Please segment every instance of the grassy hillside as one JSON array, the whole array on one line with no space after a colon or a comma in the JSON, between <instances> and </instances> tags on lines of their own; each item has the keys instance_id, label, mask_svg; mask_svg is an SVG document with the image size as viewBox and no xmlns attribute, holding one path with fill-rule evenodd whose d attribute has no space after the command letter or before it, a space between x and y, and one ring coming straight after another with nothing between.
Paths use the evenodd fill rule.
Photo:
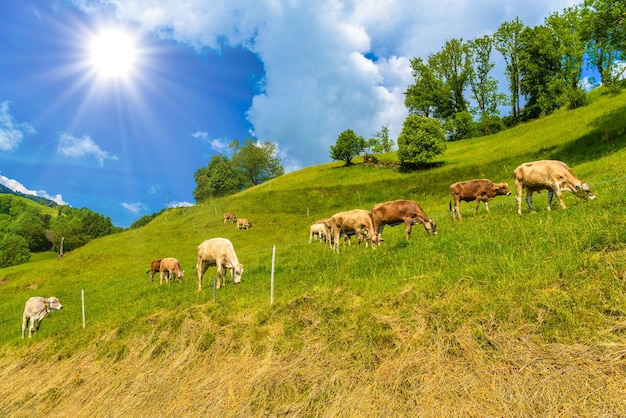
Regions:
<instances>
[{"instance_id":1,"label":"grassy hillside","mask_svg":"<svg viewBox=\"0 0 626 418\"><path fill-rule=\"evenodd\" d=\"M556 114L493 136L451 143L436 168L416 172L332 163L296 171L239 194L193 207L170 209L145 227L96 240L58 260L42 261L0 270L0 416L150 416L625 416L626 294L626 176L626 93L618 96L601 96L584 108ZM465 220L454 223L448 211L448 187L451 182L484 177L513 184L512 172L520 163L537 159L561 159L590 184L599 198L588 203L566 193L567 210L545 208L547 193L535 196L536 213L517 215L514 196L493 199L490 212L472 216L472 204L461 204ZM352 246L334 254L318 242L308 243L308 225L333 213L399 198L415 199L438 224L439 235L429 237L421 227L415 227L411 241L405 242L403 227L385 228L385 242L375 250ZM227 284L213 299L211 268L199 293L194 271L197 245L204 240L219 236L231 239L245 268L242 285ZM58 296L66 309L47 318L34 339L20 340L20 322L24 301L32 295ZM145 274L152 258L178 257L185 271L185 282L160 285ZM225 210L253 220L253 227L245 232L221 221ZM272 247L276 246L274 305L270 303ZM85 295L85 328L81 316L81 289Z\"/></svg>"}]
</instances>

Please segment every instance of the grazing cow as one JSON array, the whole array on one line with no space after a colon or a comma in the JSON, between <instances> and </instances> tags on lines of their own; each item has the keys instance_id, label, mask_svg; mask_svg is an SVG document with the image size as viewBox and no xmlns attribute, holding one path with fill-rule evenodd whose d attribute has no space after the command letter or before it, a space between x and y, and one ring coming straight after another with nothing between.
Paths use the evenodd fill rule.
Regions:
<instances>
[{"instance_id":1,"label":"grazing cow","mask_svg":"<svg viewBox=\"0 0 626 418\"><path fill-rule=\"evenodd\" d=\"M149 272L151 281L152 283L153 279L153 278L155 274L161 270L161 259L156 259L151 262L150 267L150 269L145 273L148 274ZM169 272L168 274L168 280L169 278Z\"/></svg>"},{"instance_id":2,"label":"grazing cow","mask_svg":"<svg viewBox=\"0 0 626 418\"><path fill-rule=\"evenodd\" d=\"M224 220L224 224L229 223L233 223L237 221L237 218L234 213L228 212L227 212L223 214Z\"/></svg>"},{"instance_id":3,"label":"grazing cow","mask_svg":"<svg viewBox=\"0 0 626 418\"><path fill-rule=\"evenodd\" d=\"M595 199L596 197L591 190L589 184L576 178L570 169L565 163L555 160L544 160L540 161L530 162L521 165L514 170L514 174L516 190L516 199L518 206L518 214L522 214L521 207L522 190L526 188L526 201L531 211L535 211L532 205L532 196L534 192L538 192L542 190L548 190L548 201L547 210L551 210L551 201L555 193L562 208L566 209L562 196L562 191L568 191L581 198L589 200Z\"/></svg>"},{"instance_id":4,"label":"grazing cow","mask_svg":"<svg viewBox=\"0 0 626 418\"><path fill-rule=\"evenodd\" d=\"M434 219L428 217L417 202L409 200L396 200L372 206L372 214L373 224L376 229L377 233L381 235L385 225L394 226L403 223L405 224L405 232L406 240L409 240L413 224L422 224L429 233L433 235L437 235L436 224Z\"/></svg>"},{"instance_id":5,"label":"grazing cow","mask_svg":"<svg viewBox=\"0 0 626 418\"><path fill-rule=\"evenodd\" d=\"M226 273L225 269L229 270L234 283L240 283L242 274L244 270L242 264L240 264L236 255L231 241L225 238L214 238L205 241L198 246L198 258L196 268L198 276L198 291L202 290L202 278L209 266L217 266L217 279L216 288L220 288L221 286L225 286L225 277Z\"/></svg>"},{"instance_id":6,"label":"grazing cow","mask_svg":"<svg viewBox=\"0 0 626 418\"><path fill-rule=\"evenodd\" d=\"M248 228L252 226L252 222L249 219L243 218L238 218L236 221L236 226L237 230L250 229Z\"/></svg>"},{"instance_id":7,"label":"grazing cow","mask_svg":"<svg viewBox=\"0 0 626 418\"><path fill-rule=\"evenodd\" d=\"M475 200L475 208L474 215L476 215L481 201L484 202L485 209L489 213L488 201L499 195L509 196L511 193L508 188L507 183L495 183L486 179L472 180L458 182L450 185L450 193L452 200L450 204L450 209L453 214L453 218L455 221L458 215L458 220L463 220L459 210L459 205L460 201L470 202Z\"/></svg>"},{"instance_id":8,"label":"grazing cow","mask_svg":"<svg viewBox=\"0 0 626 418\"><path fill-rule=\"evenodd\" d=\"M169 284L171 278L175 275L179 283L182 283L182 279L184 276L184 271L181 271L179 261L175 258L168 257L161 260L160 267L160 284L162 284L163 278L166 274L166 283Z\"/></svg>"},{"instance_id":9,"label":"grazing cow","mask_svg":"<svg viewBox=\"0 0 626 418\"><path fill-rule=\"evenodd\" d=\"M327 242L330 234L326 225L322 222L317 222L310 226L310 230L309 243L312 243L313 239L316 238L323 242Z\"/></svg>"},{"instance_id":10,"label":"grazing cow","mask_svg":"<svg viewBox=\"0 0 626 418\"><path fill-rule=\"evenodd\" d=\"M380 242L379 235L374 227L371 212L361 209L355 209L350 211L342 212L334 214L331 218L331 232L333 241L332 245L335 252L339 252L339 241L342 234L348 235L354 233L357 238L357 243L359 246L362 239L366 240L366 246L371 243L372 248L376 248Z\"/></svg>"},{"instance_id":11,"label":"grazing cow","mask_svg":"<svg viewBox=\"0 0 626 418\"><path fill-rule=\"evenodd\" d=\"M31 337L33 332L37 332L42 321L49 312L56 310L60 310L63 308L57 297L42 298L44 297L31 297L26 302L23 314L22 329L22 338L24 338L27 325L29 329L29 338Z\"/></svg>"}]
</instances>

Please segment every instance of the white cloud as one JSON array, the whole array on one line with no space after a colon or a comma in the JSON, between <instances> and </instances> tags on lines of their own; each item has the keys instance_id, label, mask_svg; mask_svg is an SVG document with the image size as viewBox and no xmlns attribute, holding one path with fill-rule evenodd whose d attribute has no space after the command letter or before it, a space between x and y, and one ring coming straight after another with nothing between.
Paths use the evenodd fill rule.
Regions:
<instances>
[{"instance_id":1,"label":"white cloud","mask_svg":"<svg viewBox=\"0 0 626 418\"><path fill-rule=\"evenodd\" d=\"M183 201L173 201L168 204L168 208L186 207L193 206L194 206L194 204L189 202Z\"/></svg>"},{"instance_id":2,"label":"white cloud","mask_svg":"<svg viewBox=\"0 0 626 418\"><path fill-rule=\"evenodd\" d=\"M46 191L42 190L37 191L26 188L23 184L16 180L8 178L0 174L0 183L6 187L12 190L23 194L35 196L44 198L55 202L60 205L68 205L63 199L61 194L57 194L53 196L48 194Z\"/></svg>"},{"instance_id":3,"label":"white cloud","mask_svg":"<svg viewBox=\"0 0 626 418\"><path fill-rule=\"evenodd\" d=\"M191 134L192 136L193 137L197 139L205 140L209 138L209 134L206 132L201 131L197 131L197 132Z\"/></svg>"},{"instance_id":4,"label":"white cloud","mask_svg":"<svg viewBox=\"0 0 626 418\"><path fill-rule=\"evenodd\" d=\"M425 0L418 2L411 0L323 0L312 2L300 2L275 0L212 2L201 0L117 0L113 2L100 0L103 5L114 5L118 18L139 23L144 29L199 50L206 48L220 49L223 43L230 46L242 46L256 54L263 63L265 76L247 114L257 138L263 141L272 141L280 144L291 164L308 165L329 161L329 149L341 131L349 128L366 138L374 135L382 125L388 125L391 138L396 139L406 115L403 93L411 82L410 59L437 52L449 39L456 38L467 40L495 32L500 24L518 17L528 26L540 25L549 14L577 4L579 0L529 0L522 2L510 0ZM212 146L219 151L224 143L213 139ZM91 7L99 2L75 1Z\"/></svg>"},{"instance_id":5,"label":"white cloud","mask_svg":"<svg viewBox=\"0 0 626 418\"><path fill-rule=\"evenodd\" d=\"M25 134L34 134L36 131L32 126L26 123L17 123L10 112L8 100L0 103L0 151L12 151L17 148L18 148Z\"/></svg>"},{"instance_id":6,"label":"white cloud","mask_svg":"<svg viewBox=\"0 0 626 418\"><path fill-rule=\"evenodd\" d=\"M79 138L67 133L60 133L57 150L61 155L71 158L80 158L88 156L94 156L98 161L101 167L106 159L115 160L119 159L116 155L112 155L108 152L102 150L89 136L85 136Z\"/></svg>"},{"instance_id":7,"label":"white cloud","mask_svg":"<svg viewBox=\"0 0 626 418\"><path fill-rule=\"evenodd\" d=\"M148 210L148 206L146 204L139 202L134 203L120 202L120 205L133 214L137 214L143 211L147 211Z\"/></svg>"}]
</instances>

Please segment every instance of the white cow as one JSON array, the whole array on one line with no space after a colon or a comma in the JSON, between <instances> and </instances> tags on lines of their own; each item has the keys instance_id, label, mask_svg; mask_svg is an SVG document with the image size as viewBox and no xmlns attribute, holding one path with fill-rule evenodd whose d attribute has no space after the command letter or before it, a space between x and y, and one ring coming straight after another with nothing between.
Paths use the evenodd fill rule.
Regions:
<instances>
[{"instance_id":1,"label":"white cow","mask_svg":"<svg viewBox=\"0 0 626 418\"><path fill-rule=\"evenodd\" d=\"M63 308L58 299L59 298L53 297L45 298L36 296L38 297L30 297L25 304L22 325L22 339L25 335L25 330L28 325L29 329L29 338L31 337L33 332L37 332L41 322L47 314L54 310L60 310Z\"/></svg>"},{"instance_id":2,"label":"white cow","mask_svg":"<svg viewBox=\"0 0 626 418\"><path fill-rule=\"evenodd\" d=\"M234 283L240 283L242 274L244 270L242 264L240 264L236 255L231 241L225 238L214 238L205 241L198 246L198 256L196 268L198 276L198 291L202 290L202 278L209 266L217 266L217 279L216 288L220 288L221 286L225 286L225 277L226 273L225 269L229 270Z\"/></svg>"},{"instance_id":3,"label":"white cow","mask_svg":"<svg viewBox=\"0 0 626 418\"><path fill-rule=\"evenodd\" d=\"M169 257L161 260L160 267L160 284L162 284L163 278L166 274L166 282L168 285L173 277L175 275L179 283L182 283L182 279L184 276L184 271L181 270L179 261L175 258Z\"/></svg>"},{"instance_id":4,"label":"white cow","mask_svg":"<svg viewBox=\"0 0 626 418\"><path fill-rule=\"evenodd\" d=\"M322 242L328 242L330 237L330 232L328 228L325 223L321 222L316 223L311 225L310 230L309 243L312 243L314 239L324 240Z\"/></svg>"},{"instance_id":5,"label":"white cow","mask_svg":"<svg viewBox=\"0 0 626 418\"><path fill-rule=\"evenodd\" d=\"M523 189L526 189L526 200L530 210L534 211L532 204L532 196L534 192L538 192L542 190L548 190L548 203L547 210L551 210L551 203L554 193L556 195L561 207L566 210L566 206L563 201L562 192L567 191L572 193L578 197L589 200L595 199L596 197L591 190L589 184L576 178L568 166L563 162L556 160L544 160L540 161L530 162L521 165L514 170L514 174L516 190L516 199L518 206L518 215L522 213L521 207L522 193Z\"/></svg>"}]
</instances>

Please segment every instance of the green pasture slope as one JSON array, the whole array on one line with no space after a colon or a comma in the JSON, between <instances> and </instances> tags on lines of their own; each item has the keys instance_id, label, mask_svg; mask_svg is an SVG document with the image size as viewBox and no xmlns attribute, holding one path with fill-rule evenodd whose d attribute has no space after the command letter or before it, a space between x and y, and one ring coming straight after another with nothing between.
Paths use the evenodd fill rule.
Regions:
<instances>
[{"instance_id":1,"label":"green pasture slope","mask_svg":"<svg viewBox=\"0 0 626 418\"><path fill-rule=\"evenodd\" d=\"M626 326L626 93L615 96L597 94L589 106L559 113L492 136L452 143L430 170L409 171L332 163L306 168L229 197L190 207L167 210L145 227L98 239L58 260L42 261L0 270L0 416L53 413L104 416L158 415L163 416L544 416L626 416L625 382ZM378 249L348 247L335 254L318 242L308 243L308 225L335 213L400 198L416 200L438 224L438 236L429 236L421 226L414 227L411 241L405 242L403 226L384 228L384 241ZM553 158L566 162L578 177L589 182L598 199L587 202L565 193L566 209L546 210L547 192L534 197L536 213L530 213L524 201L523 216L517 216L512 171L522 162ZM196 248L201 241L218 236L230 238L245 269L242 284L218 289L214 303L211 268L199 293L195 273ZM514 195L494 198L489 215L482 206L477 216L472 216L473 204L462 203L463 222L453 222L449 212L448 185L474 177L507 182ZM65 309L48 317L33 340L20 339L21 314L25 300L34 295L59 297ZM145 274L152 258L178 257L185 271L184 282L160 286ZM253 220L252 229L243 232L221 221L225 210ZM272 247L276 245L274 303L270 305ZM28 384L34 373L57 375L43 384ZM85 295L85 328L81 316L81 293ZM382 155L381 160L394 160L394 155Z\"/></svg>"}]
</instances>

